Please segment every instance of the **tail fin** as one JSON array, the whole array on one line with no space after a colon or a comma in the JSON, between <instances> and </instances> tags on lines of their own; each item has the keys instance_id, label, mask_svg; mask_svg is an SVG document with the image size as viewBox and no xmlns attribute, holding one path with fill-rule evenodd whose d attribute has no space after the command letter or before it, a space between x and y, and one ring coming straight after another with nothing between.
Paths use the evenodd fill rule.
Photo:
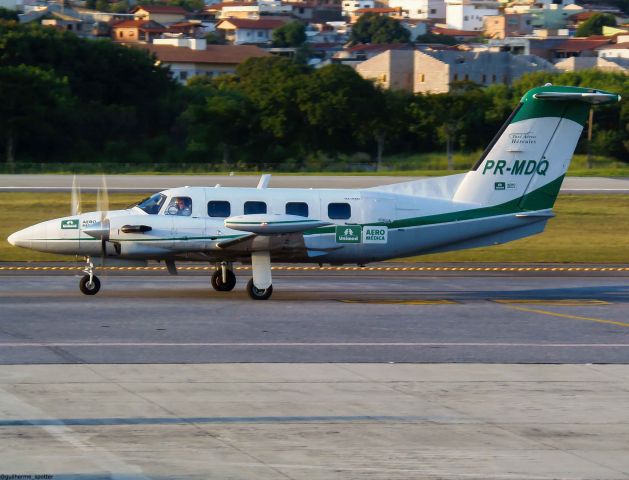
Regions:
<instances>
[{"instance_id":1,"label":"tail fin","mask_svg":"<svg viewBox=\"0 0 629 480\"><path fill-rule=\"evenodd\" d=\"M487 148L473 170L467 173L457 190L453 199L457 201L488 206L508 204L516 210L539 210L552 208L587 118L591 105L621 101L619 95L586 88L548 85L529 90Z\"/></svg>"}]
</instances>

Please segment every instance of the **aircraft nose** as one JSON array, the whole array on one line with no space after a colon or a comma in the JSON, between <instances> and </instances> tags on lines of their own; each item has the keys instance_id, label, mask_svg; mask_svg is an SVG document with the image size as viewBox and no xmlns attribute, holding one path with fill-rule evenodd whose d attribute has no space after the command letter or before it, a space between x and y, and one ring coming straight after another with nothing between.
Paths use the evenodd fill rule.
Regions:
<instances>
[{"instance_id":1,"label":"aircraft nose","mask_svg":"<svg viewBox=\"0 0 629 480\"><path fill-rule=\"evenodd\" d=\"M23 233L22 235L23 230L21 230L10 235L7 239L7 240L11 245L16 246L23 246L20 244L23 240Z\"/></svg>"}]
</instances>

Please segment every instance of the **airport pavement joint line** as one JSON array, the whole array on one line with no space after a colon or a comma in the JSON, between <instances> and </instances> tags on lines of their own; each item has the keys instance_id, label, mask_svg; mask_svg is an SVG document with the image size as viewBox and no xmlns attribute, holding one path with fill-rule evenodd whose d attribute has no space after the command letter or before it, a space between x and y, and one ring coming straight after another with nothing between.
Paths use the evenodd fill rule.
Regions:
<instances>
[{"instance_id":1,"label":"airport pavement joint line","mask_svg":"<svg viewBox=\"0 0 629 480\"><path fill-rule=\"evenodd\" d=\"M367 272L374 271L413 272L542 272L629 272L629 267L445 267L379 267L339 266L273 266L271 270L280 271L356 271ZM0 266L0 271L82 271L84 266ZM167 266L106 266L97 268L98 270L117 271L167 271ZM215 267L207 266L179 266L178 271L214 271ZM250 266L235 267L235 270L251 270Z\"/></svg>"}]
</instances>

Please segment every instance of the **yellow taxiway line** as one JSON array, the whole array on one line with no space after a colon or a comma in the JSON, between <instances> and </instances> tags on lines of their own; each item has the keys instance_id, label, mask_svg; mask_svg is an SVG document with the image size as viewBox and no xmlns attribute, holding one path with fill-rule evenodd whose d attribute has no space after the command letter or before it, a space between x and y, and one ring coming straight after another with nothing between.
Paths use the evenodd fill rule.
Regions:
<instances>
[{"instance_id":1,"label":"yellow taxiway line","mask_svg":"<svg viewBox=\"0 0 629 480\"><path fill-rule=\"evenodd\" d=\"M369 267L347 266L273 266L271 270L280 271L355 271L368 272L372 271L421 272L580 272L629 272L629 267L446 267ZM0 266L0 271L81 271L86 267L80 266ZM95 266L96 270L117 271L167 271L166 266L107 266L103 267ZM179 266L178 271L214 271L216 267L210 266ZM250 270L251 266L238 266L234 270Z\"/></svg>"},{"instance_id":2,"label":"yellow taxiway line","mask_svg":"<svg viewBox=\"0 0 629 480\"><path fill-rule=\"evenodd\" d=\"M506 306L509 308L525 312L534 313L564 318L581 321L586 321L605 324L608 324L625 327L629 327L629 323L609 320L597 318L580 316L561 313L517 306Z\"/></svg>"}]
</instances>

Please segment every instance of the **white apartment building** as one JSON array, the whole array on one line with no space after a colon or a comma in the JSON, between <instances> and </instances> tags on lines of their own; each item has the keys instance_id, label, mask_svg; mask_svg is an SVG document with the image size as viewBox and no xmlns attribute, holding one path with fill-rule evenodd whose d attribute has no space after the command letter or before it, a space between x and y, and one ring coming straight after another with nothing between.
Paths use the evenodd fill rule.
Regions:
<instances>
[{"instance_id":1,"label":"white apartment building","mask_svg":"<svg viewBox=\"0 0 629 480\"><path fill-rule=\"evenodd\" d=\"M404 16L411 19L444 19L446 16L446 5L445 0L389 0L389 7L394 8L401 8Z\"/></svg>"},{"instance_id":2,"label":"white apartment building","mask_svg":"<svg viewBox=\"0 0 629 480\"><path fill-rule=\"evenodd\" d=\"M484 26L484 17L499 14L499 2L488 0L446 0L446 23L448 28L467 31L482 31Z\"/></svg>"}]
</instances>

